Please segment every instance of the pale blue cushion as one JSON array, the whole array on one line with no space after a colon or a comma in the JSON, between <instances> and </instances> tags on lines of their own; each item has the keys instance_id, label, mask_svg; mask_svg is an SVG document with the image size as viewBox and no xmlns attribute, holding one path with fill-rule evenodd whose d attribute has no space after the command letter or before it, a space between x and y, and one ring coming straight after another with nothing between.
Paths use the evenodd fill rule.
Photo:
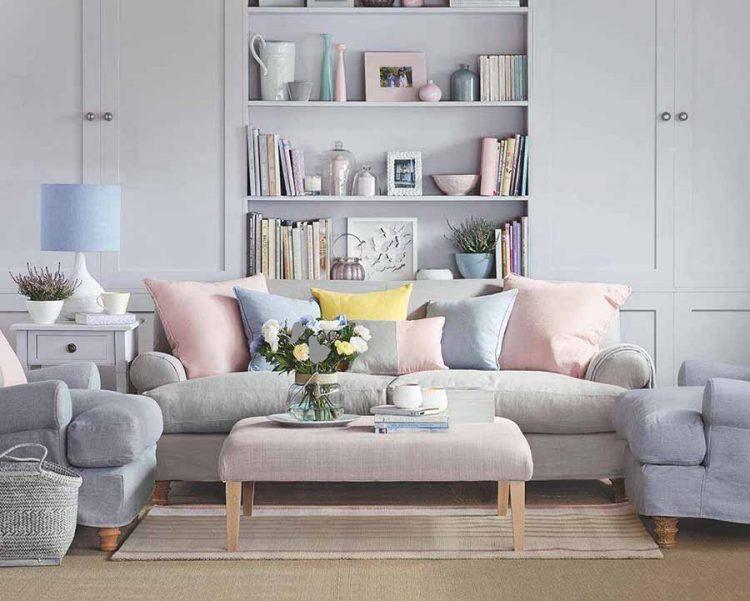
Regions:
<instances>
[{"instance_id":1,"label":"pale blue cushion","mask_svg":"<svg viewBox=\"0 0 750 601\"><path fill-rule=\"evenodd\" d=\"M320 308L314 300L302 300L235 287L234 291L238 301L252 358L248 370L253 371L266 371L272 368L265 359L256 352L254 342L260 339L262 326L267 320L274 319L283 325L286 321L290 326L303 317L310 316L320 319Z\"/></svg>"},{"instance_id":2,"label":"pale blue cushion","mask_svg":"<svg viewBox=\"0 0 750 601\"><path fill-rule=\"evenodd\" d=\"M505 332L517 294L515 289L495 294L455 301L434 301L427 304L427 317L444 316L446 320L442 338L442 352L445 364L452 369L495 370L501 368L499 357Z\"/></svg>"}]
</instances>

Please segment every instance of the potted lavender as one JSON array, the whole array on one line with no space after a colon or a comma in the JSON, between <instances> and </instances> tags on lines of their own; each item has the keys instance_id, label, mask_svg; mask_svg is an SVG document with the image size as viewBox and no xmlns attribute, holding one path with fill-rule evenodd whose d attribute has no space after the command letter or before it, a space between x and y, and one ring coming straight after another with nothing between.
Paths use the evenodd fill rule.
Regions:
<instances>
[{"instance_id":1,"label":"potted lavender","mask_svg":"<svg viewBox=\"0 0 750 601\"><path fill-rule=\"evenodd\" d=\"M456 227L448 222L450 234L446 236L460 251L454 255L459 273L466 279L481 279L490 277L493 272L494 262L494 252L496 245L495 232L496 226L483 218L471 217Z\"/></svg>"},{"instance_id":2,"label":"potted lavender","mask_svg":"<svg viewBox=\"0 0 750 601\"><path fill-rule=\"evenodd\" d=\"M55 272L51 272L47 267L42 268L32 267L27 262L27 273L10 274L18 289L18 293L26 298L26 307L34 323L47 325L54 323L60 315L64 301L71 296L80 283L76 280L70 280L62 273L60 263Z\"/></svg>"}]
</instances>

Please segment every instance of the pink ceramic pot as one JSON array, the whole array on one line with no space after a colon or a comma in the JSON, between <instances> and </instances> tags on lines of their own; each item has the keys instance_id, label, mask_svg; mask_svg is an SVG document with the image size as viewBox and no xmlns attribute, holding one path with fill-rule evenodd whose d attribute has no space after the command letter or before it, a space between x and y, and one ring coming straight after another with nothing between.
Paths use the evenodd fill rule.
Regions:
<instances>
[{"instance_id":1,"label":"pink ceramic pot","mask_svg":"<svg viewBox=\"0 0 750 601\"><path fill-rule=\"evenodd\" d=\"M424 6L424 0L402 0L401 4L402 4L403 7L411 7L415 8Z\"/></svg>"},{"instance_id":2,"label":"pink ceramic pot","mask_svg":"<svg viewBox=\"0 0 750 601\"><path fill-rule=\"evenodd\" d=\"M429 80L427 84L420 88L419 93L419 97L421 101L428 102L439 102L442 96L442 92L440 88L435 84L433 80Z\"/></svg>"}]
</instances>

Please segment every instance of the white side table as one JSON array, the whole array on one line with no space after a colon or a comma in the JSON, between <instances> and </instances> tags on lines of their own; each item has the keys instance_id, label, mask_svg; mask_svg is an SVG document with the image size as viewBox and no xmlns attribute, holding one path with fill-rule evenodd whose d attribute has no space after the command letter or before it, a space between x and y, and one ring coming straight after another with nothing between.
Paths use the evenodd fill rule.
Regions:
<instances>
[{"instance_id":1,"label":"white side table","mask_svg":"<svg viewBox=\"0 0 750 601\"><path fill-rule=\"evenodd\" d=\"M116 388L118 392L128 393L128 373L129 363L138 355L138 343L136 330L143 321L139 319L135 324L96 326L79 325L72 322L60 322L50 325L43 325L32 323L23 323L13 324L10 329L16 332L16 353L24 369L30 369L85 361L94 362L97 366L114 368Z\"/></svg>"}]
</instances>

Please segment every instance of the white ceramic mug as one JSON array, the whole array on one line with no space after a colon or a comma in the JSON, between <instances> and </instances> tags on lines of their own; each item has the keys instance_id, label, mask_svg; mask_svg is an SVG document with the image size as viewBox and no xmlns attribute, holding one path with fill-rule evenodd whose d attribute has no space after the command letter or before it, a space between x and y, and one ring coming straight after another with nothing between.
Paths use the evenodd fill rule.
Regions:
<instances>
[{"instance_id":1,"label":"white ceramic mug","mask_svg":"<svg viewBox=\"0 0 750 601\"><path fill-rule=\"evenodd\" d=\"M122 315L126 313L130 297L130 293L112 292L103 292L97 299L97 304L102 307L107 314L114 315Z\"/></svg>"},{"instance_id":2,"label":"white ceramic mug","mask_svg":"<svg viewBox=\"0 0 750 601\"><path fill-rule=\"evenodd\" d=\"M397 407L404 409L413 410L419 409L422 404L422 392L421 387L417 384L407 384L394 387L392 396L393 404Z\"/></svg>"},{"instance_id":3,"label":"white ceramic mug","mask_svg":"<svg viewBox=\"0 0 750 601\"><path fill-rule=\"evenodd\" d=\"M445 388L427 388L422 390L422 409L434 409L440 411L446 411L448 404L447 394Z\"/></svg>"}]
</instances>

